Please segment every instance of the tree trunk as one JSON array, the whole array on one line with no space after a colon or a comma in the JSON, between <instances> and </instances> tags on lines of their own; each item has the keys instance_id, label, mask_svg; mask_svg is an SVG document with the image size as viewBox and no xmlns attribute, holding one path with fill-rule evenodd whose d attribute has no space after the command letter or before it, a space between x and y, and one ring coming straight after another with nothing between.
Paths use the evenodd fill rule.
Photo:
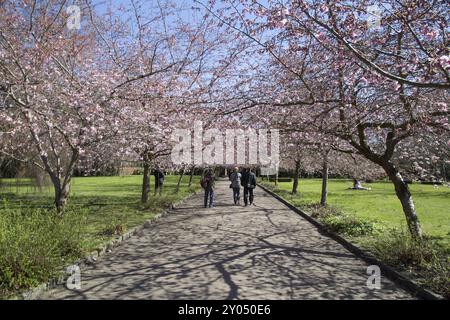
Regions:
<instances>
[{"instance_id":1,"label":"tree trunk","mask_svg":"<svg viewBox=\"0 0 450 320\"><path fill-rule=\"evenodd\" d=\"M299 180L300 166L300 162L296 160L295 165L294 180L293 185L292 194L297 194Z\"/></svg>"},{"instance_id":2,"label":"tree trunk","mask_svg":"<svg viewBox=\"0 0 450 320\"><path fill-rule=\"evenodd\" d=\"M63 214L66 203L70 192L71 176L67 176L64 180L60 179L55 173L51 171L47 171L51 179L51 181L54 187L55 196L54 201L57 211L59 214ZM62 180L63 182L60 181Z\"/></svg>"},{"instance_id":3,"label":"tree trunk","mask_svg":"<svg viewBox=\"0 0 450 320\"><path fill-rule=\"evenodd\" d=\"M446 166L444 162L442 165L442 170L443 174L444 182L447 182L447 179Z\"/></svg>"},{"instance_id":4,"label":"tree trunk","mask_svg":"<svg viewBox=\"0 0 450 320\"><path fill-rule=\"evenodd\" d=\"M189 188L192 187L193 178L195 169L195 167L192 167L191 169L189 181Z\"/></svg>"},{"instance_id":5,"label":"tree trunk","mask_svg":"<svg viewBox=\"0 0 450 320\"><path fill-rule=\"evenodd\" d=\"M278 186L278 170L275 175L274 185L277 186Z\"/></svg>"},{"instance_id":6,"label":"tree trunk","mask_svg":"<svg viewBox=\"0 0 450 320\"><path fill-rule=\"evenodd\" d=\"M322 186L321 199L320 203L322 206L326 206L327 202L327 198L328 190L327 191L328 185L328 165L327 160L324 160L323 164L322 173Z\"/></svg>"},{"instance_id":7,"label":"tree trunk","mask_svg":"<svg viewBox=\"0 0 450 320\"><path fill-rule=\"evenodd\" d=\"M150 190L150 163L147 161L145 161L143 167L143 180L142 185L141 204L143 204L144 205L148 203Z\"/></svg>"},{"instance_id":8,"label":"tree trunk","mask_svg":"<svg viewBox=\"0 0 450 320\"><path fill-rule=\"evenodd\" d=\"M175 193L178 193L179 191L181 182L185 172L185 168L182 169L184 170L182 170L177 184Z\"/></svg>"},{"instance_id":9,"label":"tree trunk","mask_svg":"<svg viewBox=\"0 0 450 320\"><path fill-rule=\"evenodd\" d=\"M52 183L54 187L55 195L55 205L58 213L63 214L70 193L71 181L73 174L75 166L78 160L78 151L74 151L72 155L71 160L68 167L67 167L65 175L61 176L59 172L58 173L51 170L47 161L45 165L47 174L49 174Z\"/></svg>"},{"instance_id":10,"label":"tree trunk","mask_svg":"<svg viewBox=\"0 0 450 320\"><path fill-rule=\"evenodd\" d=\"M55 202L56 208L58 213L62 214L64 211L64 209L68 199L70 191L70 181L63 186L61 186L60 182L54 184L55 194Z\"/></svg>"},{"instance_id":11,"label":"tree trunk","mask_svg":"<svg viewBox=\"0 0 450 320\"><path fill-rule=\"evenodd\" d=\"M422 230L420 222L416 212L412 197L407 184L403 179L403 178L396 168L391 162L383 163L383 168L384 168L389 178L394 184L396 194L402 205L403 211L405 215L407 223L411 236L415 239L422 239Z\"/></svg>"}]
</instances>

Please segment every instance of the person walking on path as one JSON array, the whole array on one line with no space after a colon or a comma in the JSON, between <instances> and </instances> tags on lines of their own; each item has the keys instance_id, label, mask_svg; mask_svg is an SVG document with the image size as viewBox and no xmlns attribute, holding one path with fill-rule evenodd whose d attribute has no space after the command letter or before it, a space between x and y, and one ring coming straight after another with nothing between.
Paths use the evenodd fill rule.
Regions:
<instances>
[{"instance_id":1,"label":"person walking on path","mask_svg":"<svg viewBox=\"0 0 450 320\"><path fill-rule=\"evenodd\" d=\"M165 176L162 170L158 167L156 167L154 172L155 182L155 196L157 193L159 189L159 194L161 197L162 193Z\"/></svg>"},{"instance_id":2,"label":"person walking on path","mask_svg":"<svg viewBox=\"0 0 450 320\"><path fill-rule=\"evenodd\" d=\"M229 178L231 182L230 187L233 191L233 198L235 206L240 204L240 196L241 178L242 176L240 172L239 174L239 170L238 167L235 167L233 172L231 173L230 178Z\"/></svg>"},{"instance_id":3,"label":"person walking on path","mask_svg":"<svg viewBox=\"0 0 450 320\"><path fill-rule=\"evenodd\" d=\"M213 174L212 170L208 169L201 181L201 185L202 187L205 191L204 202L204 206L205 208L209 207L209 208L213 207L214 196L215 178L214 174ZM209 199L209 203L208 205L208 201Z\"/></svg>"},{"instance_id":4,"label":"person walking on path","mask_svg":"<svg viewBox=\"0 0 450 320\"><path fill-rule=\"evenodd\" d=\"M244 188L244 203L246 207L248 204L252 205L254 200L254 196L253 191L256 186L256 175L252 172L251 168L247 168L242 175L241 183Z\"/></svg>"}]
</instances>

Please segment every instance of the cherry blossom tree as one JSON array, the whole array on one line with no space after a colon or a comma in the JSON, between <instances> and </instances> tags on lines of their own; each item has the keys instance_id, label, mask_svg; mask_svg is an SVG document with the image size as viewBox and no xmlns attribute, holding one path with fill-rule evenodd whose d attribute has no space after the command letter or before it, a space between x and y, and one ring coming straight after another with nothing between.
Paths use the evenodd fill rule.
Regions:
<instances>
[{"instance_id":1,"label":"cherry blossom tree","mask_svg":"<svg viewBox=\"0 0 450 320\"><path fill-rule=\"evenodd\" d=\"M270 105L277 110L273 114L278 114L283 107L294 106L303 117L312 120L307 123L332 140L339 138L338 151L349 154L356 152L383 169L395 186L396 193L402 205L411 235L420 239L422 232L409 189L397 167L395 153L410 138L421 134L438 135L448 131L448 91L442 89L448 88L448 65L446 61L445 40L446 20L442 2L436 1L430 6L420 5L415 8L411 1L387 2L388 9L382 11L382 22L394 22L377 30L368 29L367 17L356 16L355 11L364 9L369 2L320 1L312 3L305 1L273 1L266 3L255 1L227 1L228 6L215 11L218 20L231 26L234 30L255 42L261 50L266 52L273 62L279 67L278 72L288 76L278 76L272 87L278 89L267 91L267 85L258 88L268 94L267 98L250 101L238 111ZM419 156L409 150L408 155L410 161ZM427 36L424 32L433 32L432 40L425 42ZM245 14L232 14L237 11Z\"/></svg>"},{"instance_id":2,"label":"cherry blossom tree","mask_svg":"<svg viewBox=\"0 0 450 320\"><path fill-rule=\"evenodd\" d=\"M67 17L63 1L47 1L43 2L29 1L12 2L6 1L0 9L0 54L2 58L0 62L2 106L1 121L7 129L2 135L2 153L15 159L32 163L48 173L55 188L55 206L61 213L68 198L73 171L80 157L89 147L108 136L117 133L119 129L117 125L120 112L114 102L105 100L109 83L116 80L114 75L99 67L101 63L98 59L101 54L101 49L97 47L94 31L86 25L81 33L74 32L66 27ZM32 155L28 159L25 155Z\"/></svg>"},{"instance_id":3,"label":"cherry blossom tree","mask_svg":"<svg viewBox=\"0 0 450 320\"><path fill-rule=\"evenodd\" d=\"M50 0L44 1L5 1L0 9L1 22L0 45L0 77L2 144L1 151L4 155L36 165L49 173L55 188L55 205L61 213L68 198L73 171L81 159L86 162L94 155L116 153L116 158L133 151L144 164L144 173L142 199L147 202L150 164L157 158L168 154L170 131L180 123L183 107L185 114L216 77L205 76L211 69L213 63L207 58L211 51L223 43L220 38L211 36L212 23L205 16L188 23L180 15L181 8L172 2L158 3L154 6L138 0L130 1L129 6L107 7L101 16L90 1L77 3L82 17L79 29L68 28L67 1ZM190 98L191 104L187 108L183 101Z\"/></svg>"},{"instance_id":4,"label":"cherry blossom tree","mask_svg":"<svg viewBox=\"0 0 450 320\"><path fill-rule=\"evenodd\" d=\"M323 41L330 45L334 44L345 48L348 57L355 59L375 73L383 77L408 86L424 88L450 89L450 77L449 73L450 63L447 46L448 12L448 4L444 1L420 1L414 0L392 1L323 1L292 1L284 6L279 2L284 11L284 24L292 26L291 33L307 31L327 38L332 41Z\"/></svg>"}]
</instances>

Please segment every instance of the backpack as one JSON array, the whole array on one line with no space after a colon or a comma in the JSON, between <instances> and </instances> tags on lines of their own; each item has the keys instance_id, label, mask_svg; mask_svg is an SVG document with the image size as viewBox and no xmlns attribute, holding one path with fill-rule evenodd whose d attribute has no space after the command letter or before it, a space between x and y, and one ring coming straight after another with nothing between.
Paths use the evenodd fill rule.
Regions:
<instances>
[{"instance_id":1,"label":"backpack","mask_svg":"<svg viewBox=\"0 0 450 320\"><path fill-rule=\"evenodd\" d=\"M206 189L208 184L208 179L205 177L201 179L200 184L203 189Z\"/></svg>"}]
</instances>

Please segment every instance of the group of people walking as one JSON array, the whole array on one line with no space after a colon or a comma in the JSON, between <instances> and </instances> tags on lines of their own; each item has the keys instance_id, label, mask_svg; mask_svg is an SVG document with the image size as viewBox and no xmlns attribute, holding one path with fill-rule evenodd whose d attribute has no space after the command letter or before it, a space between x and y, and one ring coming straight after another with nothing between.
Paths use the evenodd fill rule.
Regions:
<instances>
[{"instance_id":1,"label":"group of people walking","mask_svg":"<svg viewBox=\"0 0 450 320\"><path fill-rule=\"evenodd\" d=\"M256 186L256 175L252 172L250 168L244 169L242 173L239 172L239 168L237 166L229 177L231 182L230 187L233 191L233 200L236 205L240 205L240 190L242 185L244 192L244 202L245 206L253 204L254 197L253 190Z\"/></svg>"},{"instance_id":2,"label":"group of people walking","mask_svg":"<svg viewBox=\"0 0 450 320\"><path fill-rule=\"evenodd\" d=\"M251 168L246 168L239 172L239 168L235 167L233 171L229 176L230 183L230 188L233 192L233 200L235 205L240 205L241 186L243 187L243 191L244 203L245 206L252 205L254 200L254 196L253 191L256 186L256 177L255 173L253 173ZM205 208L209 207L209 208L213 207L214 203L214 195L215 183L216 179L212 170L207 170L204 176L201 181L201 187L205 190L204 203Z\"/></svg>"}]
</instances>

